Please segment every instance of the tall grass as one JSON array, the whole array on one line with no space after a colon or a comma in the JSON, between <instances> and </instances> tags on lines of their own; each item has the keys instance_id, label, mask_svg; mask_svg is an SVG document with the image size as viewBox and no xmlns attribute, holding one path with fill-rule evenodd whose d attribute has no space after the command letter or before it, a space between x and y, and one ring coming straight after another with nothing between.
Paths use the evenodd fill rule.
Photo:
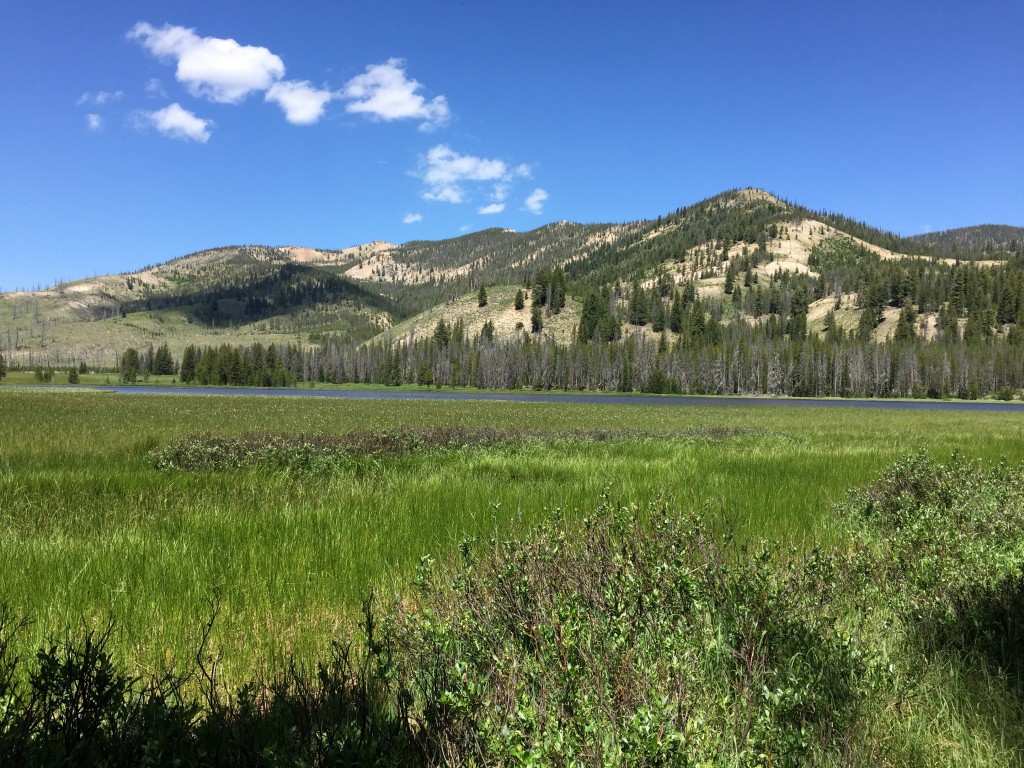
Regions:
<instances>
[{"instance_id":1,"label":"tall grass","mask_svg":"<svg viewBox=\"0 0 1024 768\"><path fill-rule=\"evenodd\" d=\"M923 447L942 457L957 449L974 458L1024 460L1024 419L1013 414L890 412L831 409L709 408L480 402L391 402L163 396L129 397L93 392L4 391L0 393L0 600L35 622L19 639L22 651L37 648L49 631L66 626L100 627L116 618L112 647L140 671L192 654L211 595L219 594L223 606L211 642L225 651L226 674L242 679L254 670L279 668L289 658L312 659L351 621L371 587L386 595L405 592L422 554L445 558L468 536L511 535L538 523L549 509L562 508L570 521L605 491L613 498L642 506L664 495L700 511L712 524L748 537L768 536L796 543L831 541L834 536L826 511L851 487L867 483L896 458ZM318 476L260 465L224 472L158 471L150 451L197 432L226 435L265 431L286 434L337 434L434 427L516 427L545 437L480 448L433 450L383 458ZM577 439L574 433L601 429L634 431L634 437L609 440ZM710 428L732 430L717 437Z\"/></svg>"}]
</instances>

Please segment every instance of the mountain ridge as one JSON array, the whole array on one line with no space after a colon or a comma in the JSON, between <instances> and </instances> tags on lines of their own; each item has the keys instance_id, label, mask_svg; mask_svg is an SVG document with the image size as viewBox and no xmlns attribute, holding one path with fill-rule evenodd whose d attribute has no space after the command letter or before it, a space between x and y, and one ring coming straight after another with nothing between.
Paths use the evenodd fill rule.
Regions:
<instances>
[{"instance_id":1,"label":"mountain ridge","mask_svg":"<svg viewBox=\"0 0 1024 768\"><path fill-rule=\"evenodd\" d=\"M314 343L326 334L356 342L376 338L393 326L412 327L420 337L447 307L468 305L480 287L521 286L528 291L540 275L554 270L564 273L574 299L565 310L575 318L587 293L611 287L623 301L631 283L645 290L694 283L695 293L728 315L725 285L739 275L748 284L757 279L773 284L791 274L824 279L825 271L840 269L821 254L839 243L845 260L953 265L964 260L982 267L998 266L1024 243L1024 229L990 224L906 239L835 213L814 211L755 187L724 192L654 218L618 223L552 222L522 233L497 227L442 240L415 240L397 244L380 240L335 250L300 246L234 245L202 250L131 272L87 278L36 291L0 293L0 350L18 364L80 355L107 361L125 347L169 342L178 350L187 343ZM856 291L837 290L841 321L854 325L861 303ZM571 338L572 322L556 322L561 337ZM488 314L466 310L482 328ZM811 320L825 312L812 301ZM502 315L496 327L507 328L511 316ZM891 319L882 308L880 329ZM510 302L515 291L500 293Z\"/></svg>"}]
</instances>

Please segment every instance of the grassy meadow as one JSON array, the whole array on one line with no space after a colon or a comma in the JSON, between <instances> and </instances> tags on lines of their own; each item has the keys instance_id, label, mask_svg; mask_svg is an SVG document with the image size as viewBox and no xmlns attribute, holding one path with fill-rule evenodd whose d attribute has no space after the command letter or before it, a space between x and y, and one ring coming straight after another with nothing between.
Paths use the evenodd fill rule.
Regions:
<instances>
[{"instance_id":1,"label":"grassy meadow","mask_svg":"<svg viewBox=\"0 0 1024 768\"><path fill-rule=\"evenodd\" d=\"M115 620L114 647L141 671L172 658L191 658L214 594L223 604L213 633L230 676L278 666L290 655L312 659L349 623L371 588L388 597L406 591L422 555L443 559L467 536L500 536L526 528L557 508L571 518L594 507L602 495L641 506L663 494L743 536L765 536L795 542L830 542L830 507L852 487L868 483L897 458L924 448L940 459L958 450L970 457L1024 461L1024 415L760 407L700 408L483 402L377 402L255 397L129 396L83 391L2 389L0 402L0 600L35 622L22 637L26 649L38 647L48 633ZM327 434L441 426L521 428L531 437L494 447L428 450L374 460L317 476L285 469L249 468L221 472L157 471L150 452L191 434L236 435L247 432ZM597 439L580 430L612 430L612 439Z\"/></svg>"}]
</instances>

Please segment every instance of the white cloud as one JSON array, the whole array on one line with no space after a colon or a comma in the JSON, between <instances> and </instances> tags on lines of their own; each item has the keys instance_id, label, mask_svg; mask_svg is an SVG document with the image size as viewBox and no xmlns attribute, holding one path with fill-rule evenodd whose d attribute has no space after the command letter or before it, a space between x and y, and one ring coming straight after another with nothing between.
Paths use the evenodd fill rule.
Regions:
<instances>
[{"instance_id":1,"label":"white cloud","mask_svg":"<svg viewBox=\"0 0 1024 768\"><path fill-rule=\"evenodd\" d=\"M427 190L422 193L422 197L428 200L455 203L465 202L466 197L464 182L482 182L495 181L500 183L510 178L508 167L504 161L496 159L488 159L467 155L461 155L443 144L433 147L421 161L419 176L427 186Z\"/></svg>"},{"instance_id":2,"label":"white cloud","mask_svg":"<svg viewBox=\"0 0 1024 768\"><path fill-rule=\"evenodd\" d=\"M322 117L326 104L335 96L332 92L315 88L307 81L283 81L274 84L266 91L265 100L278 103L284 111L286 119L291 123L301 125L316 123Z\"/></svg>"},{"instance_id":3,"label":"white cloud","mask_svg":"<svg viewBox=\"0 0 1024 768\"><path fill-rule=\"evenodd\" d=\"M166 92L163 87L161 79L153 77L155 78L150 78L144 88L146 94L152 97L166 97Z\"/></svg>"},{"instance_id":4,"label":"white cloud","mask_svg":"<svg viewBox=\"0 0 1024 768\"><path fill-rule=\"evenodd\" d=\"M538 215L542 213L544 204L550 195L542 188L537 188L527 197L524 204L527 210L532 213Z\"/></svg>"},{"instance_id":5,"label":"white cloud","mask_svg":"<svg viewBox=\"0 0 1024 768\"><path fill-rule=\"evenodd\" d=\"M484 215L497 214L503 212L506 207L504 203L495 203L478 208L478 214Z\"/></svg>"},{"instance_id":6,"label":"white cloud","mask_svg":"<svg viewBox=\"0 0 1024 768\"><path fill-rule=\"evenodd\" d=\"M407 213L403 218L403 223L407 224L411 224L419 222L423 220L422 214L418 213Z\"/></svg>"},{"instance_id":7,"label":"white cloud","mask_svg":"<svg viewBox=\"0 0 1024 768\"><path fill-rule=\"evenodd\" d=\"M509 184L505 183L501 183L495 185L490 198L496 202L502 202L507 198L509 189Z\"/></svg>"},{"instance_id":8,"label":"white cloud","mask_svg":"<svg viewBox=\"0 0 1024 768\"><path fill-rule=\"evenodd\" d=\"M346 107L347 112L366 114L377 119L388 121L403 119L423 119L420 130L431 130L447 123L450 118L450 112L446 98L442 95L428 101L417 91L423 86L417 81L406 77L404 60L393 58L382 64L367 66L365 73L352 78L340 92L343 97L350 100Z\"/></svg>"},{"instance_id":9,"label":"white cloud","mask_svg":"<svg viewBox=\"0 0 1024 768\"><path fill-rule=\"evenodd\" d=\"M114 92L102 91L96 92L95 94L88 92L83 93L76 102L76 106L86 105L103 106L109 103L115 103L121 100L124 96L124 92L119 90Z\"/></svg>"},{"instance_id":10,"label":"white cloud","mask_svg":"<svg viewBox=\"0 0 1024 768\"><path fill-rule=\"evenodd\" d=\"M91 113L86 115L86 120L87 126L90 131L98 131L102 130L103 121L101 116L97 114Z\"/></svg>"},{"instance_id":11,"label":"white cloud","mask_svg":"<svg viewBox=\"0 0 1024 768\"><path fill-rule=\"evenodd\" d=\"M172 138L196 141L202 143L206 143L210 137L210 121L202 119L183 108L176 102L167 107L153 112L142 113L147 121L161 133Z\"/></svg>"},{"instance_id":12,"label":"white cloud","mask_svg":"<svg viewBox=\"0 0 1024 768\"><path fill-rule=\"evenodd\" d=\"M199 36L192 29L169 25L158 28L141 21L128 32L129 39L138 40L154 57L177 62L176 79L186 85L191 94L222 103L238 103L250 93L267 90L284 76L285 68L282 60L266 48L254 46L242 46L234 40Z\"/></svg>"}]
</instances>

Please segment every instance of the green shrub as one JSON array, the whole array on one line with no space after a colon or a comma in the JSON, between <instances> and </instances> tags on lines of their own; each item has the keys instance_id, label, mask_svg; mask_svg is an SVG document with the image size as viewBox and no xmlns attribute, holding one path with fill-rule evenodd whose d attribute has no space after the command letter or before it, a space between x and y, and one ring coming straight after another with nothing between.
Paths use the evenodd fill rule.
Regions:
<instances>
[{"instance_id":1,"label":"green shrub","mask_svg":"<svg viewBox=\"0 0 1024 768\"><path fill-rule=\"evenodd\" d=\"M482 548L466 543L462 566L445 577L424 560L417 607L399 616L395 640L404 683L423 703L423 729L430 753L456 763L473 760L486 765L716 765L723 757L733 765L795 764L858 739L862 708L874 684L876 665L855 624L844 620L841 562L816 550L803 557L768 545L749 551L711 535L696 515L674 515L666 507L640 512L606 504L583 522L584 535L570 535L556 518L523 542L492 542Z\"/></svg>"}]
</instances>

